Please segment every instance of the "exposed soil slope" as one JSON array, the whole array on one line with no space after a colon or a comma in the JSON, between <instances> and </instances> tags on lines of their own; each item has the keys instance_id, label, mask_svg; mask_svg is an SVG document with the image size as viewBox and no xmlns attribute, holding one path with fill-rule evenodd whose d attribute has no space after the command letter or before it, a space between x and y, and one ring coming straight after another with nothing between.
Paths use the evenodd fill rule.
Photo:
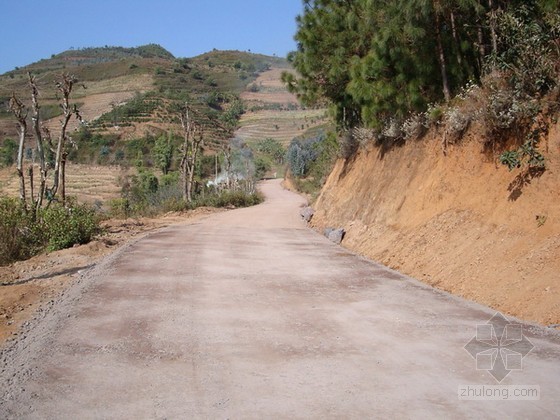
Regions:
<instances>
[{"instance_id":1,"label":"exposed soil slope","mask_svg":"<svg viewBox=\"0 0 560 420\"><path fill-rule=\"evenodd\" d=\"M343 245L436 287L490 306L505 313L547 325L560 324L560 128L557 124L552 128L547 142L542 142L547 164L547 171L541 177L521 178L519 169L511 172L485 155L479 137L473 135L460 145L451 147L444 157L437 133L420 142L411 142L383 153L376 146L359 154L351 161L338 161L316 204L317 211L312 223L318 228L329 226L344 227L347 232Z\"/></svg>"}]
</instances>

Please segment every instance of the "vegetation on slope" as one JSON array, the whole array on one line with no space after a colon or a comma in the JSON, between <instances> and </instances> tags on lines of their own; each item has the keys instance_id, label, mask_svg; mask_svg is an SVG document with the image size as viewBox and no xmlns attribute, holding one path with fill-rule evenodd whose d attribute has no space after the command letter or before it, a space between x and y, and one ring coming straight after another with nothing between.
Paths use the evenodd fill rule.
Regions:
<instances>
[{"instance_id":1,"label":"vegetation on slope","mask_svg":"<svg viewBox=\"0 0 560 420\"><path fill-rule=\"evenodd\" d=\"M56 185L66 185L62 173L57 170L68 162L79 163L112 164L133 167L133 171L123 177L121 198L106 204L114 216L153 215L161 212L182 210L200 206L242 206L257 204L263 199L255 190L253 181L254 169L251 152L244 144L234 145L230 140L244 109L239 93L263 71L269 69L271 65L286 66L286 60L234 51L215 51L190 59L177 59L156 44L137 48L104 47L69 51L2 76L0 82L0 101L10 110L0 116L10 127L15 125L14 116L19 115L19 133L14 131L21 145L8 136L0 140L1 166L18 165L20 202L8 200L4 203L3 245L6 257L1 263L30 256L46 247L56 249L89 240L97 228L96 215L92 209L77 205L57 191ZM90 121L81 119L75 131L64 123L62 132L56 119L73 120L74 113L78 118L81 101L89 102L87 90L79 92L79 102L70 101L61 108L56 91L61 85L60 80L71 80L76 85L92 83L95 87L93 96L118 91L120 84L137 74L153 75L146 85L130 99L122 101L112 100L108 112ZM27 102L30 85L34 90L34 98L40 102L39 107ZM32 189L32 180L36 180L40 173L40 188ZM82 219L89 229L82 238ZM44 122L50 130L42 132L40 128ZM27 72L39 75L27 77ZM218 172L226 173L218 179ZM53 231L58 225L63 230ZM61 70L66 75L60 79ZM37 156L41 163L37 168Z\"/></svg>"},{"instance_id":2,"label":"vegetation on slope","mask_svg":"<svg viewBox=\"0 0 560 420\"><path fill-rule=\"evenodd\" d=\"M421 138L431 127L441 131L443 153L447 152L448 144L459 141L473 123L480 125L489 154L511 169L522 167L530 171L544 171L546 164L538 148L540 139L546 135L547 125L541 121L558 113L560 62L560 14L557 2L546 0L516 1L395 1L359 0L351 2L332 0L307 0L303 14L298 17L297 48L289 57L300 76L285 72L282 79L304 104L329 104L339 131L340 155L345 158L352 156L360 147L372 141L382 148L382 153L404 141Z\"/></svg>"},{"instance_id":3,"label":"vegetation on slope","mask_svg":"<svg viewBox=\"0 0 560 420\"><path fill-rule=\"evenodd\" d=\"M75 93L75 97L79 96L78 107L87 100L92 90L97 94L108 94L105 113L88 122L72 135L79 148L70 152L70 160L79 163L134 165L138 155L126 154L128 141L144 139L149 148L142 151L146 155L151 154L151 138L177 131L178 119L172 111L173 104L188 102L207 120L219 120L222 124L235 125L244 110L239 95L252 80L272 65L286 68L287 62L283 59L236 51L213 51L194 58L175 58L159 45L149 45L137 48L103 47L67 51L26 67L0 76L0 143L4 164L10 164L16 153L11 145L17 134L14 130L13 118L7 109L11 93L16 92L22 99L27 97L27 71L40 74L37 78L41 93L41 116L44 122L61 114L56 98L55 81L62 71L73 75L88 88ZM142 87L127 100L110 99L113 92L118 99L119 87L129 78L140 74L151 75L153 79L145 79L149 84ZM216 149L218 142L210 139L220 135L211 124L206 129L209 140L207 148ZM2 136L2 128L7 131L7 135Z\"/></svg>"},{"instance_id":4,"label":"vegetation on slope","mask_svg":"<svg viewBox=\"0 0 560 420\"><path fill-rule=\"evenodd\" d=\"M284 77L289 86L307 104L326 99L332 105L337 122L344 127L360 125L382 127L390 119L404 119L414 112L425 111L430 103L442 101L450 102L452 95L458 94L468 81L479 84L485 76L495 71L501 71L507 83L520 96L536 97L550 91L557 84L560 26L557 3L547 0L483 2L472 0L458 2L434 0L430 1L393 1L361 0L350 2L334 0L307 0L303 15L298 17L298 50L290 57L301 78L287 72Z\"/></svg>"}]
</instances>

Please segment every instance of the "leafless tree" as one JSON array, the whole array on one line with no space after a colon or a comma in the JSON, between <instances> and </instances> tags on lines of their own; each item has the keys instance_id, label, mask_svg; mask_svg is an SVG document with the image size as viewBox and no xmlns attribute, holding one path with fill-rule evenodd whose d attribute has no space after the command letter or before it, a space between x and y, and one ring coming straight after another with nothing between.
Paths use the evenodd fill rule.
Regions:
<instances>
[{"instance_id":1,"label":"leafless tree","mask_svg":"<svg viewBox=\"0 0 560 420\"><path fill-rule=\"evenodd\" d=\"M195 120L195 111L186 103L179 109L179 116L183 133L184 140L181 149L181 171L183 183L183 196L184 200L190 203L193 199L194 176L199 152L204 140L203 132L203 128L201 124Z\"/></svg>"},{"instance_id":2,"label":"leafless tree","mask_svg":"<svg viewBox=\"0 0 560 420\"><path fill-rule=\"evenodd\" d=\"M42 207L43 199L45 195L48 170L43 139L43 134L41 130L40 109L39 101L38 99L39 93L34 76L30 73L28 73L28 79L31 92L32 102L32 121L33 133L36 141L37 153L39 161L40 181L39 190L35 204L35 211Z\"/></svg>"},{"instance_id":3,"label":"leafless tree","mask_svg":"<svg viewBox=\"0 0 560 420\"><path fill-rule=\"evenodd\" d=\"M39 191L35 200L33 189L33 168L29 167L29 179L31 195L31 203L35 213L42 207L46 198L48 207L60 189L62 201L65 204L65 166L68 153L67 145L71 140L67 133L70 120L75 115L81 122L81 116L76 106L70 106L70 96L77 79L64 73L56 85L60 94L61 106L63 113L60 133L54 145L50 131L41 122L40 112L39 93L35 77L28 72L28 83L31 93L31 114L32 130L36 145L40 177ZM14 93L10 101L10 109L17 121L19 134L19 142L17 166L17 170L20 183L20 199L26 207L27 201L25 185L25 176L23 170L23 155L25 148L25 142L28 129L27 122L28 111L24 104ZM47 160L46 147L54 154L54 178L52 187L47 189L48 172L51 168Z\"/></svg>"},{"instance_id":4,"label":"leafless tree","mask_svg":"<svg viewBox=\"0 0 560 420\"><path fill-rule=\"evenodd\" d=\"M69 100L73 87L78 81L75 77L67 74L63 74L61 80L56 83L57 88L61 96L61 107L63 112L60 134L55 147L49 131L44 129L49 145L55 156L54 177L53 185L49 191L49 197L55 197L60 187L60 195L62 203L65 204L66 200L65 191L65 168L68 154L67 145L71 140L67 134L68 128L68 124L73 115L82 122L82 118L76 105L71 106Z\"/></svg>"},{"instance_id":5,"label":"leafless tree","mask_svg":"<svg viewBox=\"0 0 560 420\"><path fill-rule=\"evenodd\" d=\"M25 148L25 143L27 132L27 118L28 112L24 104L16 97L15 93L13 93L9 103L10 110L14 115L17 121L18 127L19 142L17 158L17 165L16 167L19 179L19 189L20 199L24 208L27 208L25 182L25 177L23 171L23 156Z\"/></svg>"}]
</instances>

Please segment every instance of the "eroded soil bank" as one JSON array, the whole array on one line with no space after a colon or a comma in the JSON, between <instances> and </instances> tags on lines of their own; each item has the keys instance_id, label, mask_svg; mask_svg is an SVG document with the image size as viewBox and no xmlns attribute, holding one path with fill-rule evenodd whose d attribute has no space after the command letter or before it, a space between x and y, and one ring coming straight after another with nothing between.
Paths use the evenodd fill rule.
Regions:
<instances>
[{"instance_id":1,"label":"eroded soil bank","mask_svg":"<svg viewBox=\"0 0 560 420\"><path fill-rule=\"evenodd\" d=\"M385 150L372 145L349 161L338 161L317 202L313 225L319 229L329 226L344 227L347 233L343 245L348 248L443 290L490 306L507 314L546 325L560 324L560 126L551 127L549 137L539 145L546 159L546 172L533 177L520 169L512 171L498 164L491 154L485 153L481 136L472 133L459 144L449 146L446 156L442 151L441 134L435 133L422 140Z\"/></svg>"}]
</instances>

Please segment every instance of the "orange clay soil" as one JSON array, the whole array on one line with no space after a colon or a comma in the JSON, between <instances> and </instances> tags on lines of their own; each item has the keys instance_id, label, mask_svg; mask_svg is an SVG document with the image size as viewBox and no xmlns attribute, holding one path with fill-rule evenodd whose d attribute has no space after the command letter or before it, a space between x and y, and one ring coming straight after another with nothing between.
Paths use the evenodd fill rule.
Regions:
<instances>
[{"instance_id":1,"label":"orange clay soil","mask_svg":"<svg viewBox=\"0 0 560 420\"><path fill-rule=\"evenodd\" d=\"M339 160L315 204L316 213L311 223L318 229L329 227L343 227L347 233L343 242L344 246L445 291L482 303L512 316L550 326L560 323L560 124L552 125L548 138L542 140L539 146L545 156L547 169L540 177L523 176L521 168L511 171L483 152L482 138L474 128L460 144L449 146L445 156L442 150L440 133L432 133L420 141L412 141L384 152L373 145L349 161Z\"/></svg>"}]
</instances>

